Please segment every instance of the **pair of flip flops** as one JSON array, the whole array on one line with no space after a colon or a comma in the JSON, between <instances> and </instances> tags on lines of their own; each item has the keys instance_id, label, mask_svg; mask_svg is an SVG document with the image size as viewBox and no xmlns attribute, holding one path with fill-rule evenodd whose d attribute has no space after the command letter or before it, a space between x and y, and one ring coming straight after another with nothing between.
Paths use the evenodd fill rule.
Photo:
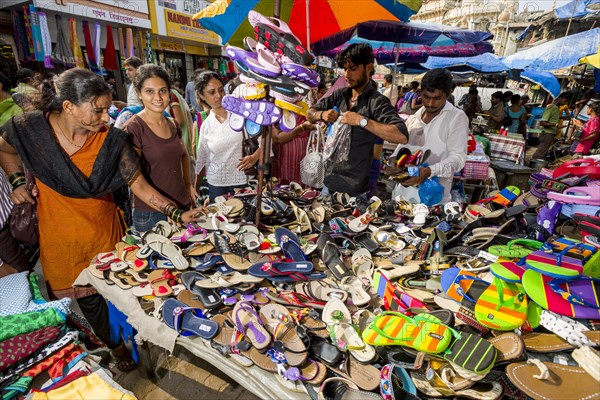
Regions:
<instances>
[{"instance_id":1,"label":"pair of flip flops","mask_svg":"<svg viewBox=\"0 0 600 400\"><path fill-rule=\"evenodd\" d=\"M464 332L456 331L443 324L438 318L430 314L419 314L411 318L403 314L386 311L376 317L363 333L362 336L366 343L376 346L393 346L398 345L408 347L415 350L443 358L460 367L477 374L486 374L493 366L497 356L497 351L491 343L477 336Z\"/></svg>"}]
</instances>

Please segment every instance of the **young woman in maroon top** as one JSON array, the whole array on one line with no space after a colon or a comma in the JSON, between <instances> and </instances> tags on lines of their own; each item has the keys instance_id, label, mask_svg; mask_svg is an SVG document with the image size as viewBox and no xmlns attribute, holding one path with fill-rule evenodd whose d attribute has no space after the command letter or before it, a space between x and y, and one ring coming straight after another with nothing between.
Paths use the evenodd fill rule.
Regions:
<instances>
[{"instance_id":1,"label":"young woman in maroon top","mask_svg":"<svg viewBox=\"0 0 600 400\"><path fill-rule=\"evenodd\" d=\"M164 115L165 109L169 106L170 96L170 78L168 74L162 67L152 64L147 64L139 67L133 83L136 91L145 108L129 120L124 128L130 134L134 146L140 155L144 177L159 192L181 208L189 208L194 202L198 195L193 185L192 173L189 156L184 146L181 135L181 129L175 120ZM133 216L134 228L139 232L145 232L153 228L158 221L166 220L166 216L156 211L138 198L133 199Z\"/></svg>"}]
</instances>

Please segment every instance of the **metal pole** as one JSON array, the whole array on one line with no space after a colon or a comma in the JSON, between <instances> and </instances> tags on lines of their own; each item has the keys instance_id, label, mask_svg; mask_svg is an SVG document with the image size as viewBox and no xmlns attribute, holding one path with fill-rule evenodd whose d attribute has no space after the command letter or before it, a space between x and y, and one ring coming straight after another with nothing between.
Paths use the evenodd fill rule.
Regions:
<instances>
[{"instance_id":1,"label":"metal pole","mask_svg":"<svg viewBox=\"0 0 600 400\"><path fill-rule=\"evenodd\" d=\"M271 134L270 129L265 129L262 140L262 148L259 155L258 168L258 179L256 203L255 226L256 224L257 229L260 223L261 211L262 195L264 184L265 172L268 172L268 163L270 155L271 145ZM281 0L275 0L273 16L276 18L280 18L281 4Z\"/></svg>"},{"instance_id":2,"label":"metal pole","mask_svg":"<svg viewBox=\"0 0 600 400\"><path fill-rule=\"evenodd\" d=\"M309 13L310 5L310 0L305 0L306 21L306 33L307 49L310 53L310 17Z\"/></svg>"}]
</instances>

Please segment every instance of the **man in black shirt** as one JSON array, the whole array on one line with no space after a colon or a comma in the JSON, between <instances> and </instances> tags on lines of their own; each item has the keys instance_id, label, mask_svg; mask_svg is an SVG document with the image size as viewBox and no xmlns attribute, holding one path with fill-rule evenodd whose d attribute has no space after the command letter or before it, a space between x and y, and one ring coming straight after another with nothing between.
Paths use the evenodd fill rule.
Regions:
<instances>
[{"instance_id":1,"label":"man in black shirt","mask_svg":"<svg viewBox=\"0 0 600 400\"><path fill-rule=\"evenodd\" d=\"M341 122L351 126L351 143L348 160L333 165L332 170L325 178L325 185L330 193L337 192L343 192L355 196L369 191L369 181L370 169L373 157L373 147L377 137L392 143L406 144L408 140L408 132L406 127L391 104L389 99L374 89L370 78L374 72L374 58L371 46L363 43L351 45L340 54L337 60L339 67L344 68L345 74L349 87L340 89L327 98L321 100L313 107L308 110L308 120L313 123L321 121L328 123L334 123L341 114L332 109L336 105L342 114Z\"/></svg>"}]
</instances>

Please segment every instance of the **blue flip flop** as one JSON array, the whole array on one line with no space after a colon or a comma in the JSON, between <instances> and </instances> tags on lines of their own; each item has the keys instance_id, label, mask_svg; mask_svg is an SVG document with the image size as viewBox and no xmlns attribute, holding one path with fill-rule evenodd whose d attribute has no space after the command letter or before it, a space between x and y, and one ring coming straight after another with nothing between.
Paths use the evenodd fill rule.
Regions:
<instances>
[{"instance_id":1,"label":"blue flip flop","mask_svg":"<svg viewBox=\"0 0 600 400\"><path fill-rule=\"evenodd\" d=\"M324 279L327 275L324 273L312 273L314 267L312 263L307 261L303 262L262 262L252 265L247 271L249 275L267 279L276 282L290 282L320 279Z\"/></svg>"},{"instance_id":2,"label":"blue flip flop","mask_svg":"<svg viewBox=\"0 0 600 400\"><path fill-rule=\"evenodd\" d=\"M163 303L162 310L162 316L167 326L177 331L183 336L189 336L196 335L208 340L216 336L219 328L217 323L213 321L204 318L204 315L201 309L189 307L177 300L173 299L168 299Z\"/></svg>"}]
</instances>

